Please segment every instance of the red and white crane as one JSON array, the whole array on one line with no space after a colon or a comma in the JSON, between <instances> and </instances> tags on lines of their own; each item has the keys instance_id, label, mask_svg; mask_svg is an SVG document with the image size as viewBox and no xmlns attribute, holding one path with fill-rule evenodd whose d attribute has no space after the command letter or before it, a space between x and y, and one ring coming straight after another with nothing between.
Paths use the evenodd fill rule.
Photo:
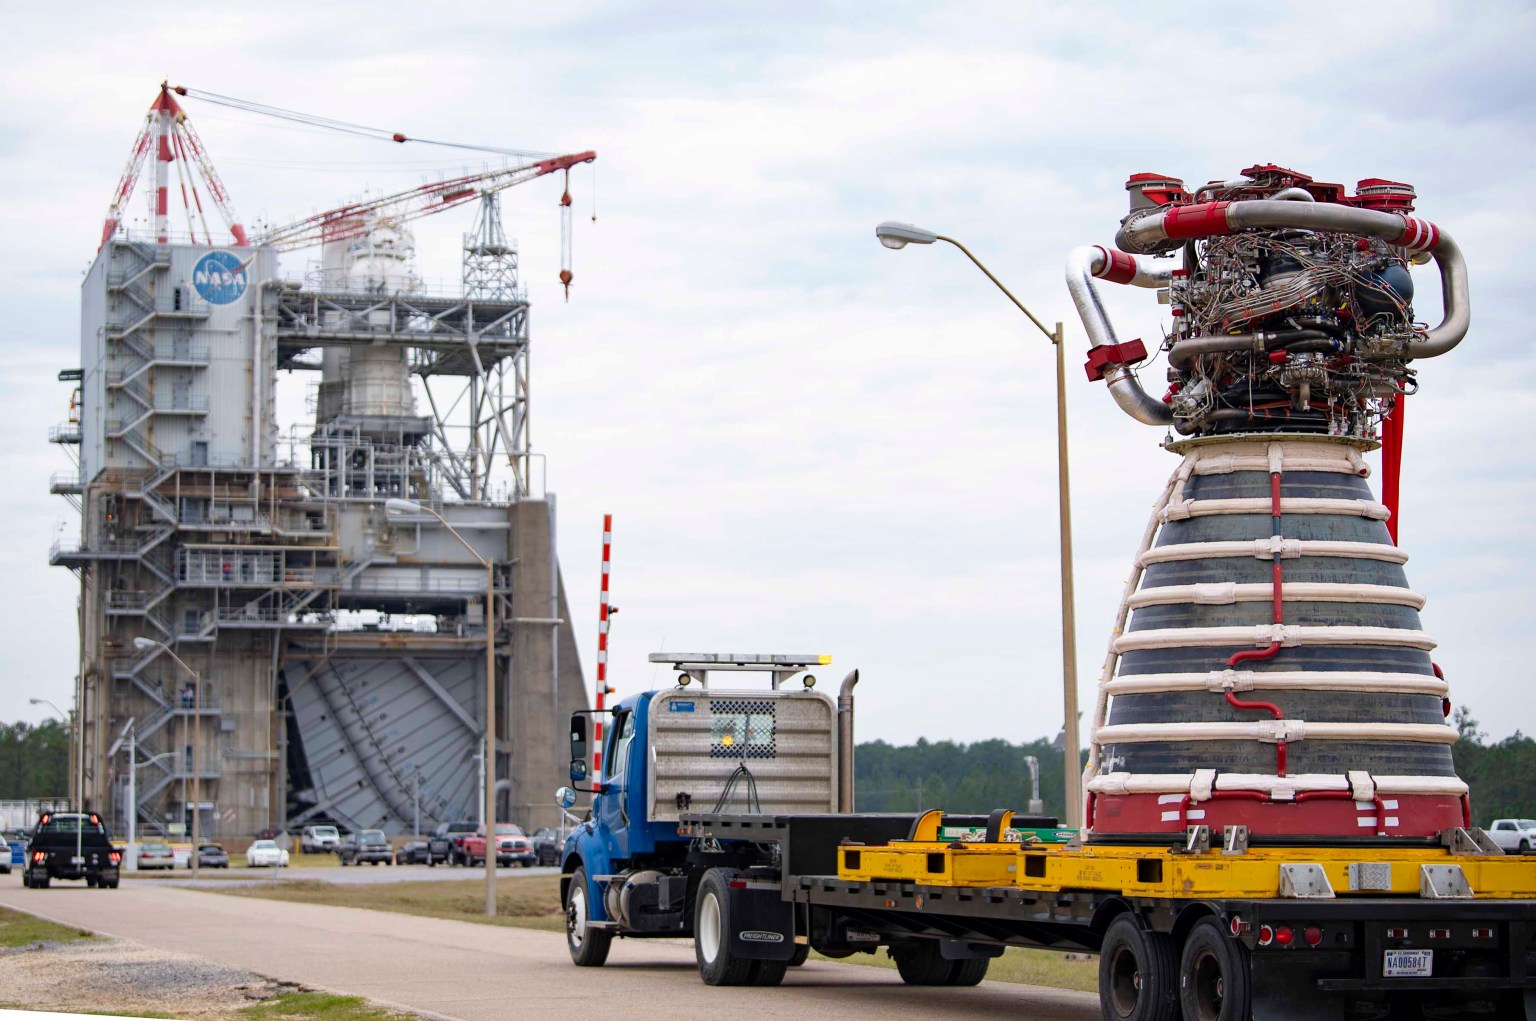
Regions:
<instances>
[{"instance_id":1,"label":"red and white crane","mask_svg":"<svg viewBox=\"0 0 1536 1021\"><path fill-rule=\"evenodd\" d=\"M235 246L260 245L290 251L364 235L378 221L406 222L448 210L477 198L560 171L566 175L561 200L562 234L560 279L568 294L572 277L570 168L596 160L594 150L561 155L527 153L519 150L410 138L402 134L307 115L162 83L158 95L150 107L108 211L101 241L104 245L120 227L123 211L153 150L155 167L154 232L159 243L170 240L169 196L171 171L175 167L191 238L213 244L200 193L188 163L196 169ZM411 142L491 152L522 159L517 165L434 182L375 198L349 203L249 237L231 209L227 193L201 141L176 99L178 95L322 128L397 143Z\"/></svg>"},{"instance_id":2,"label":"red and white crane","mask_svg":"<svg viewBox=\"0 0 1536 1021\"><path fill-rule=\"evenodd\" d=\"M247 234L230 207L228 195L200 139L172 94L173 88L162 82L159 94L149 108L144 125L136 139L110 205L100 243L105 244L120 226L124 209L132 195L146 160L154 151L154 228L157 241L163 243L169 240L169 191L171 168L175 164L190 233L195 243L200 222L205 242L212 243L200 194L187 164L191 164L202 178L212 203L219 212L235 245L243 247L249 244Z\"/></svg>"}]
</instances>

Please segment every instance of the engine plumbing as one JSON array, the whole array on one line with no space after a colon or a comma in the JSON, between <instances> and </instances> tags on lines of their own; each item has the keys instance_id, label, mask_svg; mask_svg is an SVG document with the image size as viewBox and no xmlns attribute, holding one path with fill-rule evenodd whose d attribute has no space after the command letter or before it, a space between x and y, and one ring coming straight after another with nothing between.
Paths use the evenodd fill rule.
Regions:
<instances>
[{"instance_id":1,"label":"engine plumbing","mask_svg":"<svg viewBox=\"0 0 1536 1021\"><path fill-rule=\"evenodd\" d=\"M1461 341L1469 323L1466 272L1458 247L1438 226L1413 216L1415 192L1410 185L1376 178L1360 181L1355 193L1276 165L1257 165L1235 180L1210 182L1190 193L1181 180L1157 174L1135 174L1126 182L1131 205L1116 238L1120 250L1089 246L1075 250L1067 268L1068 286L1093 343L1086 367L1090 380L1105 379L1120 406L1140 422L1171 425L1182 435L1296 432L1374 439L1380 423L1417 384L1411 360L1445 353ZM1173 318L1160 346L1167 355L1167 390L1160 399L1147 392L1133 367L1148 358L1141 340L1120 342L1099 300L1095 280L1157 288ZM1442 323L1432 328L1416 320L1411 265L1434 260L1440 271L1444 309Z\"/></svg>"}]
</instances>

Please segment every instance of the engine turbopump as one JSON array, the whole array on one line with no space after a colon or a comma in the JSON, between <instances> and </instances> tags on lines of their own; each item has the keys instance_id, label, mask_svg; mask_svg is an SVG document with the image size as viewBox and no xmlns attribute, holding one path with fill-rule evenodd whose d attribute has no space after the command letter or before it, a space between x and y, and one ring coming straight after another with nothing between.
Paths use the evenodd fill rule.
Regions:
<instances>
[{"instance_id":1,"label":"engine turbopump","mask_svg":"<svg viewBox=\"0 0 1536 1021\"><path fill-rule=\"evenodd\" d=\"M1164 490L1132 568L1099 687L1088 775L1088 825L1094 840L1163 842L1191 826L1246 827L1251 840L1423 840L1470 822L1466 785L1453 770L1448 690L1417 617L1425 597L1407 587L1403 555L1386 526L1391 513L1370 492L1363 453L1376 447L1379 423L1415 385L1412 360L1443 354L1462 340L1469 324L1466 271L1456 244L1436 226L1412 216L1414 189L1387 180L1363 180L1355 193L1268 164L1188 192L1177 178L1141 173L1130 178L1131 210L1117 234L1118 250L1089 245L1071 253L1066 280L1092 343L1086 368L1135 419L1183 434L1164 445L1183 459ZM1160 399L1144 390L1132 367L1148 355L1141 341L1119 341L1098 299L1097 279L1166 290L1174 320L1161 346L1168 353L1169 391ZM1432 329L1414 322L1410 265L1430 257L1439 265L1444 319Z\"/></svg>"}]
</instances>

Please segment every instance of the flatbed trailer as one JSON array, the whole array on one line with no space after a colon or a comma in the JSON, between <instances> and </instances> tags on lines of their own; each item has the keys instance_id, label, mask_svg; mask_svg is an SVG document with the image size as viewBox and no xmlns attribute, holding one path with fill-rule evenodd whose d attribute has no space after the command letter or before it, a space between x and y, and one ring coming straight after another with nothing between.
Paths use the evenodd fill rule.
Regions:
<instances>
[{"instance_id":1,"label":"flatbed trailer","mask_svg":"<svg viewBox=\"0 0 1536 1021\"><path fill-rule=\"evenodd\" d=\"M1488 1018L1536 1020L1536 861L1507 856L1478 830L1457 828L1418 844L1366 837L1320 847L1262 843L1238 825L1214 834L1201 824L1161 845L1088 842L1050 819L997 811L985 816L852 813L852 673L836 701L811 689L785 691L781 682L816 658L737 656L728 661L775 672L769 692L676 688L631 696L613 708L591 815L575 825L561 856L568 945L576 965L601 966L614 938L692 937L701 978L712 985L776 985L813 950L835 958L886 951L908 985L968 986L983 980L991 960L1013 947L1097 954L1102 1015L1117 1021L1298 1021L1302 1019ZM572 719L572 779L586 776L587 715ZM673 664L694 680L720 661L692 654ZM560 801L569 808L576 794L567 787Z\"/></svg>"},{"instance_id":2,"label":"flatbed trailer","mask_svg":"<svg viewBox=\"0 0 1536 1021\"><path fill-rule=\"evenodd\" d=\"M1007 821L993 818L993 841L924 841L923 828L945 821L936 811L914 817L684 814L679 834L727 848L737 845L759 848L754 884L737 895L764 897L775 873L779 901L791 906L793 942L866 950L924 939L946 960L990 959L1009 946L1101 954L1112 928L1120 958L1100 958L1105 1017L1178 1017L1178 990L1188 984L1206 1008L1195 1017L1272 1019L1389 1017L1395 1001L1414 1000L1426 1016L1536 1017L1536 900L1536 868L1468 843L1460 855L1450 849L1352 848L1210 849L1196 837L1196 849L1028 844L1004 839ZM1144 1009L1149 976L1134 947L1120 946L1127 924L1143 937L1162 937L1181 950L1199 925L1220 934L1227 961L1213 948L1184 955L1162 1012ZM1385 889L1339 894L1328 877L1350 877ZM1434 892L1400 890L1408 878L1427 883L1425 869L1448 882ZM1018 881L976 886L965 873L1008 875L1011 866ZM1455 876L1464 878L1512 896L1477 896ZM1428 964L1428 975L1387 975L1388 961L1405 971ZM889 843L904 819L909 825L897 843Z\"/></svg>"}]
</instances>

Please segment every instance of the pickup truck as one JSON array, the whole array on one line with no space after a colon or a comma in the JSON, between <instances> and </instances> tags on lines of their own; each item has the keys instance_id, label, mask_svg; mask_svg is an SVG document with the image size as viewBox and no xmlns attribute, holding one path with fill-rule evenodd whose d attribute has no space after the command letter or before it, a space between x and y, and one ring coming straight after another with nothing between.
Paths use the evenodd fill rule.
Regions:
<instances>
[{"instance_id":1,"label":"pickup truck","mask_svg":"<svg viewBox=\"0 0 1536 1021\"><path fill-rule=\"evenodd\" d=\"M498 866L516 864L526 868L536 863L536 855L531 842L522 829L513 823L497 823L496 828L496 862ZM475 833L463 838L462 853L468 865L485 862L486 853L486 840L483 826L477 828Z\"/></svg>"},{"instance_id":2,"label":"pickup truck","mask_svg":"<svg viewBox=\"0 0 1536 1021\"><path fill-rule=\"evenodd\" d=\"M112 845L109 833L96 813L44 813L26 849L23 887L46 890L53 879L68 880L84 879L88 887L116 889L119 884L122 852Z\"/></svg>"},{"instance_id":3,"label":"pickup truck","mask_svg":"<svg viewBox=\"0 0 1536 1021\"><path fill-rule=\"evenodd\" d=\"M429 839L429 865L437 861L441 861L456 865L467 864L463 854L463 842L466 837L475 833L479 825L471 820L459 820L440 824Z\"/></svg>"},{"instance_id":4,"label":"pickup truck","mask_svg":"<svg viewBox=\"0 0 1536 1021\"><path fill-rule=\"evenodd\" d=\"M1487 832L1496 844L1505 851L1521 854L1530 854L1536 847L1536 819L1496 819Z\"/></svg>"},{"instance_id":5,"label":"pickup truck","mask_svg":"<svg viewBox=\"0 0 1536 1021\"><path fill-rule=\"evenodd\" d=\"M347 836L337 849L340 865L383 864L394 865L394 852L389 840L382 830L371 829Z\"/></svg>"}]
</instances>

